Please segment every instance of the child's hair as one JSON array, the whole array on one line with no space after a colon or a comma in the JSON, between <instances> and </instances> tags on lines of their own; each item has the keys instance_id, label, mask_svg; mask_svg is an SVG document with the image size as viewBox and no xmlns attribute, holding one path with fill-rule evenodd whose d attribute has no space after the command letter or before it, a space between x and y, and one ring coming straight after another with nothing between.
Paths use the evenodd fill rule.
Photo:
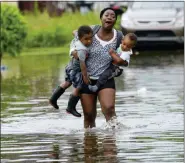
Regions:
<instances>
[{"instance_id":1,"label":"child's hair","mask_svg":"<svg viewBox=\"0 0 185 163\"><path fill-rule=\"evenodd\" d=\"M134 47L137 43L137 36L133 33L129 33L124 36L127 37L128 37L132 43Z\"/></svg>"},{"instance_id":2,"label":"child's hair","mask_svg":"<svg viewBox=\"0 0 185 163\"><path fill-rule=\"evenodd\" d=\"M84 26L80 26L78 29L78 34L79 40L81 38L86 34L93 33L93 32L91 28L92 27L90 27L86 25L82 25Z\"/></svg>"}]
</instances>

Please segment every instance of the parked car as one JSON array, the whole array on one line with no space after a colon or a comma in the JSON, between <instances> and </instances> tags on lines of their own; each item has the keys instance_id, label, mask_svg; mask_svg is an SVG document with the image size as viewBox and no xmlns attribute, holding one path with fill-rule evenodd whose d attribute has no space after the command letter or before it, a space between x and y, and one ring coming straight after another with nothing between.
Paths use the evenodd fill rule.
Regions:
<instances>
[{"instance_id":1,"label":"parked car","mask_svg":"<svg viewBox=\"0 0 185 163\"><path fill-rule=\"evenodd\" d=\"M165 2L158 1L148 2L140 2L136 1L138 2L134 2L128 6L128 8L126 12L122 14L121 21L121 27L124 34L128 33L129 32L134 32L138 37L138 42L142 43L145 42L161 42L159 43L166 42L170 42L183 44L184 42L184 4L181 0L181 2L177 1Z\"/></svg>"}]
</instances>

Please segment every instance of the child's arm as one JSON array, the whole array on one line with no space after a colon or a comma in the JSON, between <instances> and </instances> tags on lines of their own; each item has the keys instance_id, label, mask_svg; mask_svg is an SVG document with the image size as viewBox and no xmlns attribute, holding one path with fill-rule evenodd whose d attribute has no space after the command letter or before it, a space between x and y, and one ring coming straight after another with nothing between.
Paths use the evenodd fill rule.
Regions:
<instances>
[{"instance_id":1,"label":"child's arm","mask_svg":"<svg viewBox=\"0 0 185 163\"><path fill-rule=\"evenodd\" d=\"M86 55L86 51L82 50L78 51L78 57L80 62L80 66L83 78L83 80L85 84L89 84L89 80L87 72L86 63L85 65Z\"/></svg>"},{"instance_id":2,"label":"child's arm","mask_svg":"<svg viewBox=\"0 0 185 163\"><path fill-rule=\"evenodd\" d=\"M123 58L120 58L112 48L111 50L110 48L109 53L111 56L113 60L113 64L120 66L128 66L128 62L127 61L122 59Z\"/></svg>"},{"instance_id":3,"label":"child's arm","mask_svg":"<svg viewBox=\"0 0 185 163\"><path fill-rule=\"evenodd\" d=\"M88 78L86 65L84 61L80 61L80 66L83 78L84 83L88 85L89 83L89 78Z\"/></svg>"},{"instance_id":4,"label":"child's arm","mask_svg":"<svg viewBox=\"0 0 185 163\"><path fill-rule=\"evenodd\" d=\"M85 84L89 84L89 79L87 73L86 65L85 62L85 58L81 56L80 51L78 55L78 52L76 50L71 53L72 55L75 59L79 59L80 63L81 73L82 71L83 80Z\"/></svg>"}]
</instances>

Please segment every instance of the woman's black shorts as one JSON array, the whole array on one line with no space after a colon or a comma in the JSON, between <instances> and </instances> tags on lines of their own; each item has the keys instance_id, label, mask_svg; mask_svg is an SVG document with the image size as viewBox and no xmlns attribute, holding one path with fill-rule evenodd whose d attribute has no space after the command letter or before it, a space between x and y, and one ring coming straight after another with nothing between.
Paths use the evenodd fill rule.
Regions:
<instances>
[{"instance_id":1,"label":"woman's black shorts","mask_svg":"<svg viewBox=\"0 0 185 163\"><path fill-rule=\"evenodd\" d=\"M110 88L115 89L115 83L114 78L109 79L106 83L106 84L101 87L100 88L96 93L95 91L95 93L89 90L88 85L85 84L84 83L80 92L82 94L95 94L99 91L106 88ZM92 80L91 78L91 85L95 85L97 81L98 80Z\"/></svg>"}]
</instances>

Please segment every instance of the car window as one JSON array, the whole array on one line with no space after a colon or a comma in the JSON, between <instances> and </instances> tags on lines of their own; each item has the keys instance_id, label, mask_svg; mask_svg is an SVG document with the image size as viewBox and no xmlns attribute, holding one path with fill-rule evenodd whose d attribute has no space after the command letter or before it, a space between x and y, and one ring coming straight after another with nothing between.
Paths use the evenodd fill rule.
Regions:
<instances>
[{"instance_id":1,"label":"car window","mask_svg":"<svg viewBox=\"0 0 185 163\"><path fill-rule=\"evenodd\" d=\"M184 5L183 2L160 2L161 1L157 2L156 1L154 2L134 2L131 7L131 8L136 9L144 9L159 8L183 8Z\"/></svg>"}]
</instances>

